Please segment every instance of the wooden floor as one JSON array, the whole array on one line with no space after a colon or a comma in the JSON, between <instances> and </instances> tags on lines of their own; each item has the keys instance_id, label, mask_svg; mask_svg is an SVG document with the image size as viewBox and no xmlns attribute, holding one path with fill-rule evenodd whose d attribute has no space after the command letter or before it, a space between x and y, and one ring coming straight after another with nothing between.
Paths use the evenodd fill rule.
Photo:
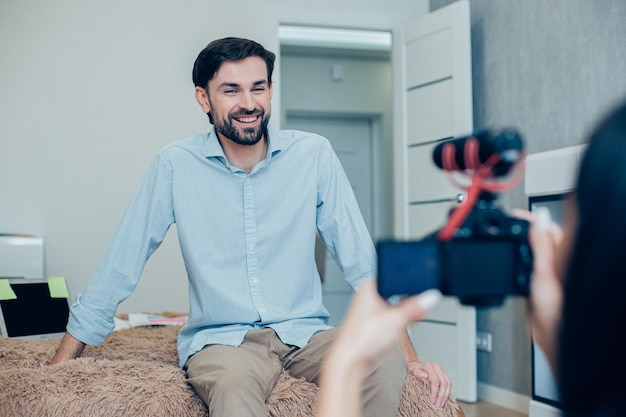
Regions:
<instances>
[{"instance_id":1,"label":"wooden floor","mask_svg":"<svg viewBox=\"0 0 626 417\"><path fill-rule=\"evenodd\" d=\"M466 403L459 401L459 403L466 417L527 417L527 415L507 408L504 408L494 404L486 402Z\"/></svg>"}]
</instances>

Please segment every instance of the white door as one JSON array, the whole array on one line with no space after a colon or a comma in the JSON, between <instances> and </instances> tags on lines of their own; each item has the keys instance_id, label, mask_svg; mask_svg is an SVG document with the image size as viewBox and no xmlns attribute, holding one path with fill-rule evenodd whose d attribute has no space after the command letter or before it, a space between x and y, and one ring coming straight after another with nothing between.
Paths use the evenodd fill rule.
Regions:
<instances>
[{"instance_id":1,"label":"white door","mask_svg":"<svg viewBox=\"0 0 626 417\"><path fill-rule=\"evenodd\" d=\"M394 30L393 62L394 66L395 140L394 160L395 164L395 189L394 233L398 239L416 239L443 226L449 209L454 204L459 191L449 184L444 173L436 168L431 159L432 148L440 140L471 132L473 126L472 103L470 21L469 1L458 1ZM446 297L425 320L410 327L409 334L419 355L423 360L440 363L452 379L453 393L458 399L470 402L477 400L476 350L476 308L461 305L456 299Z\"/></svg>"},{"instance_id":2,"label":"white door","mask_svg":"<svg viewBox=\"0 0 626 417\"><path fill-rule=\"evenodd\" d=\"M301 130L319 134L329 139L342 165L351 184L365 222L371 234L374 216L372 160L373 156L373 140L371 119L364 117L325 117L314 115L292 115L288 114L285 128ZM323 277L323 301L330 314L330 324L335 326L340 324L343 318L351 297L352 289L345 281L342 273L335 261L326 250L323 259L323 270L319 272Z\"/></svg>"}]
</instances>

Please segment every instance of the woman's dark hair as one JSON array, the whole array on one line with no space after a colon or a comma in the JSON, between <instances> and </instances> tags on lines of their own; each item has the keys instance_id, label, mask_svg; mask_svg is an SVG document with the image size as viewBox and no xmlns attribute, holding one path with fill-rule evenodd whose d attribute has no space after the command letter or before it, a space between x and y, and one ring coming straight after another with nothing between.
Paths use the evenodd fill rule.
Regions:
<instances>
[{"instance_id":1,"label":"woman's dark hair","mask_svg":"<svg viewBox=\"0 0 626 417\"><path fill-rule=\"evenodd\" d=\"M199 54L195 61L192 74L192 78L195 85L206 89L209 82L225 61L238 61L253 56L257 56L263 59L267 65L268 84L271 84L275 58L275 54L267 50L261 45L254 41L246 39L232 37L228 37L213 41L206 46Z\"/></svg>"},{"instance_id":2,"label":"woman's dark hair","mask_svg":"<svg viewBox=\"0 0 626 417\"><path fill-rule=\"evenodd\" d=\"M626 105L622 105L601 122L591 137L583 158L577 182L576 197L578 224L566 277L559 353L558 378L564 409L568 415L622 415L626 412L622 397L626 391L626 345L622 334L626 320ZM616 414L610 412L614 405L619 406Z\"/></svg>"}]
</instances>

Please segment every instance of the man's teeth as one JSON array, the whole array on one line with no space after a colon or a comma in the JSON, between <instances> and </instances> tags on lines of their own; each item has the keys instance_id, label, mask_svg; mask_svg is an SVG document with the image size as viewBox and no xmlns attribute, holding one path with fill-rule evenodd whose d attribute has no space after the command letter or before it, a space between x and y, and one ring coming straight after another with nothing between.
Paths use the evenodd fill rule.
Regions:
<instances>
[{"instance_id":1,"label":"man's teeth","mask_svg":"<svg viewBox=\"0 0 626 417\"><path fill-rule=\"evenodd\" d=\"M253 122L258 118L255 116L250 117L238 118L237 119L238 121L244 123L249 123Z\"/></svg>"}]
</instances>

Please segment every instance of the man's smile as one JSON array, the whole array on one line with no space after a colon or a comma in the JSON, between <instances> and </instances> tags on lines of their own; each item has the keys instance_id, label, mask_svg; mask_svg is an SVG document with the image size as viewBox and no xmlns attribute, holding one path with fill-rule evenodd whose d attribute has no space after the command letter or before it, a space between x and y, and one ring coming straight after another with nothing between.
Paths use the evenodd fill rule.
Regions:
<instances>
[{"instance_id":1,"label":"man's smile","mask_svg":"<svg viewBox=\"0 0 626 417\"><path fill-rule=\"evenodd\" d=\"M251 116L233 117L233 119L241 123L247 124L252 123L253 123L259 119L260 115L253 115Z\"/></svg>"}]
</instances>

